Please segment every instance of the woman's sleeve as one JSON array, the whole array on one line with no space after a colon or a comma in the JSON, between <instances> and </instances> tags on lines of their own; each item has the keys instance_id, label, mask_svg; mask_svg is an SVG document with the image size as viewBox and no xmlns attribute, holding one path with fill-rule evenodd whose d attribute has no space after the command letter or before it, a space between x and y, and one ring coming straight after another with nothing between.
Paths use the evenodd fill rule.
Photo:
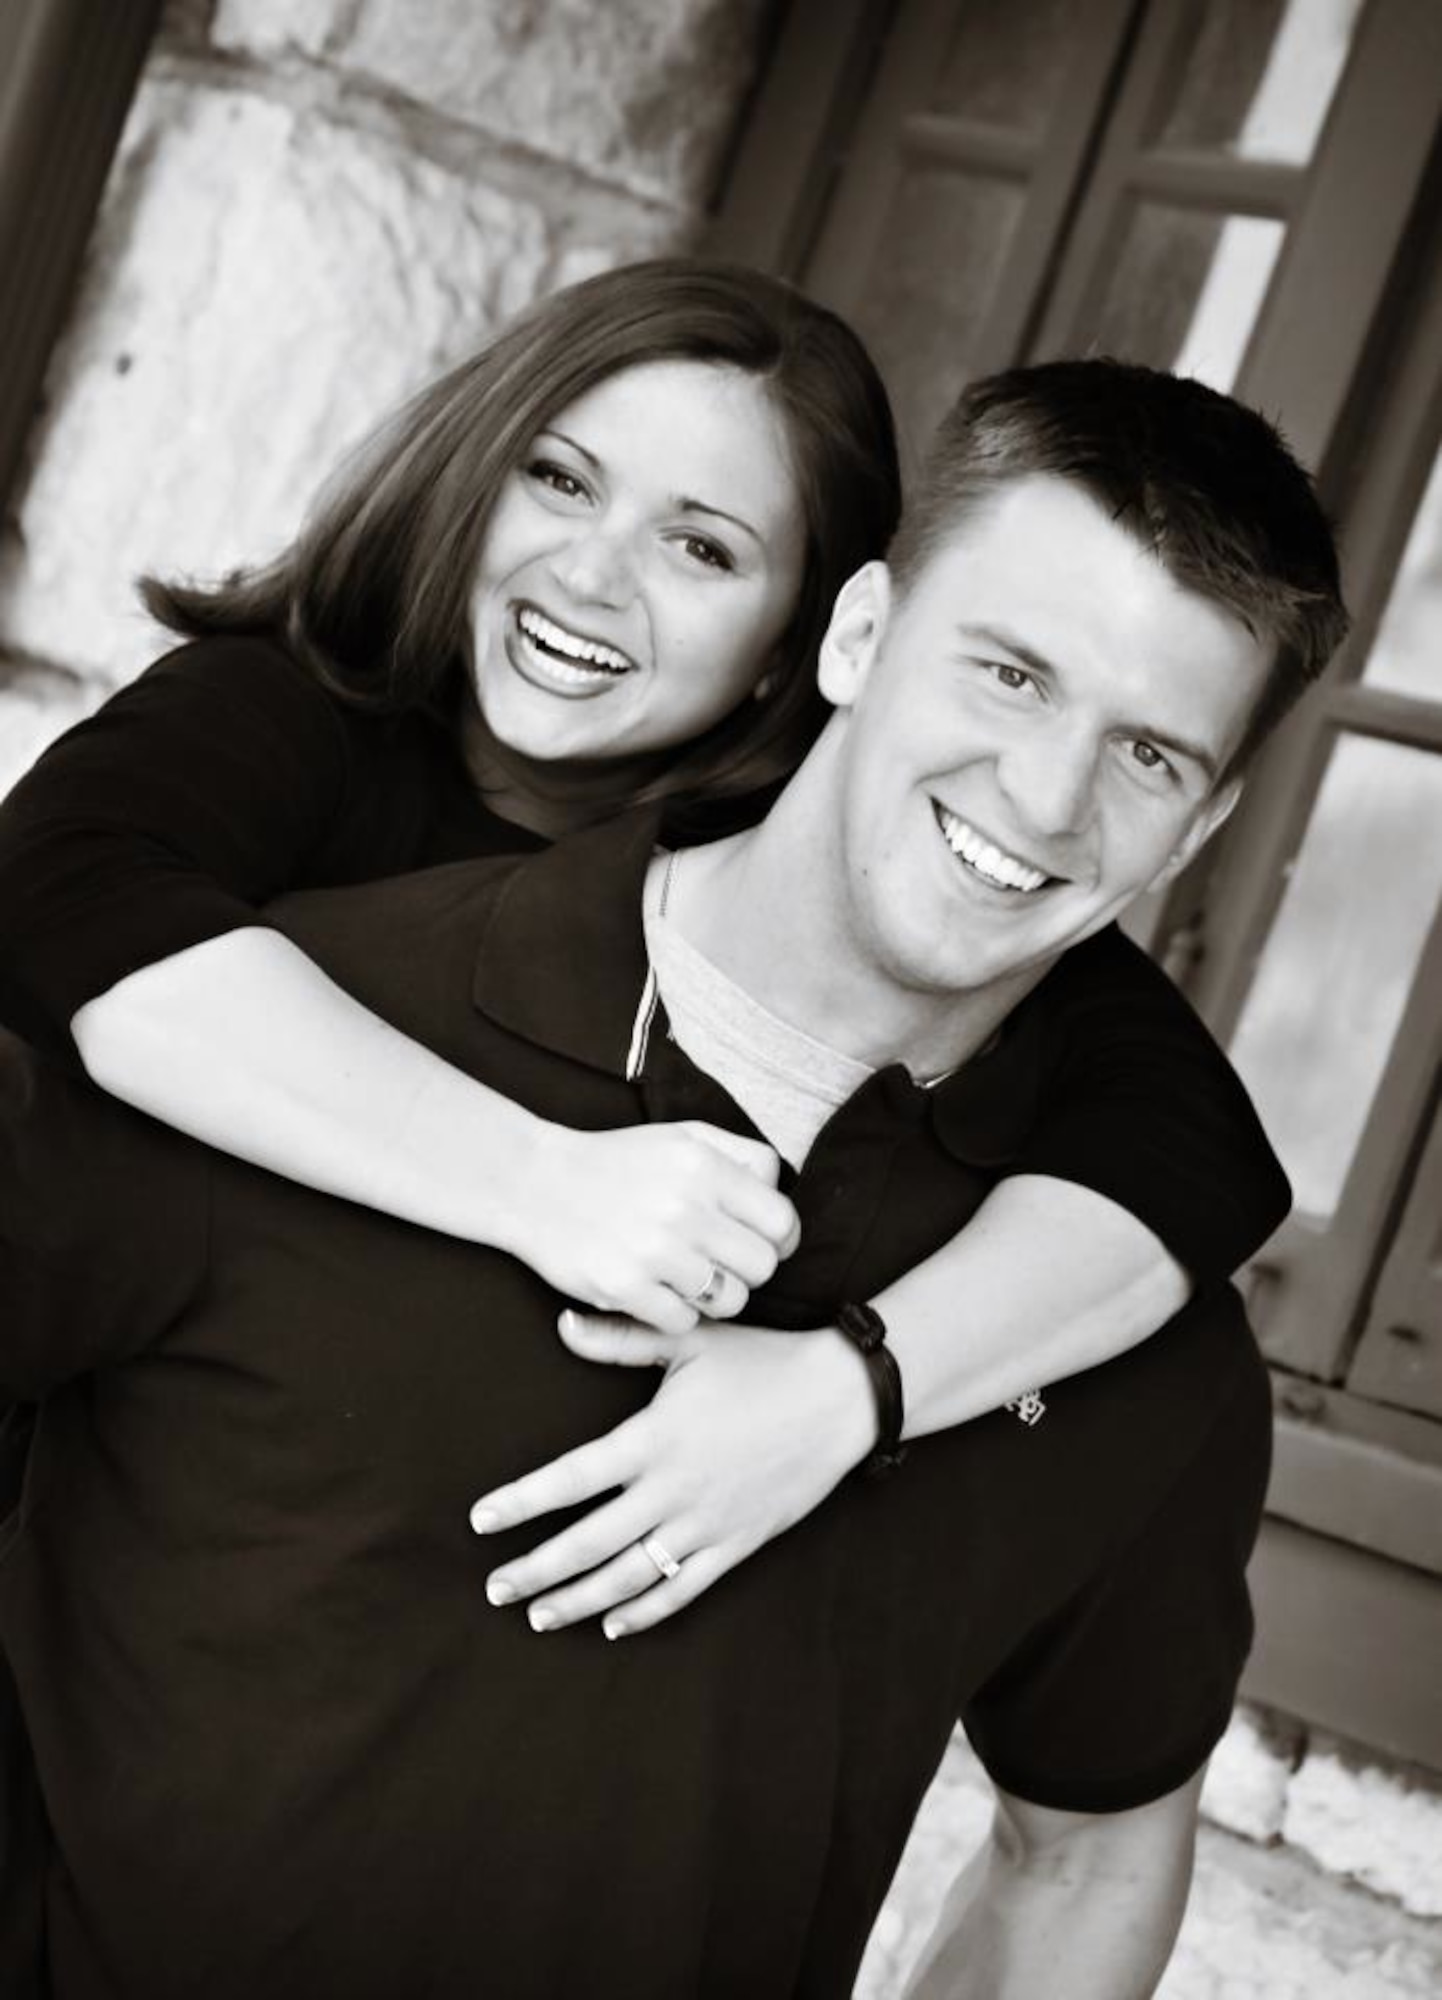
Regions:
<instances>
[{"instance_id":1,"label":"woman's sleeve","mask_svg":"<svg viewBox=\"0 0 1442 2000\"><path fill-rule=\"evenodd\" d=\"M211 640L188 646L168 656L51 746L0 806L0 1022L41 1048L71 1057L69 1023L76 1010L128 974L212 937L255 922L258 905L300 880L307 856L335 821L345 793L348 759L345 720L326 692L281 651L252 640Z\"/></svg>"},{"instance_id":2,"label":"woman's sleeve","mask_svg":"<svg viewBox=\"0 0 1442 2000\"><path fill-rule=\"evenodd\" d=\"M1047 984L1048 1044L1058 1052L1023 1158L1011 1171L1048 1175L1091 1187L1130 1211L1156 1234L1199 1284L1223 1280L1255 1253L1286 1216L1291 1204L1290 1186L1236 1070L1191 1006L1150 958L1120 932L1111 928L1067 955Z\"/></svg>"}]
</instances>

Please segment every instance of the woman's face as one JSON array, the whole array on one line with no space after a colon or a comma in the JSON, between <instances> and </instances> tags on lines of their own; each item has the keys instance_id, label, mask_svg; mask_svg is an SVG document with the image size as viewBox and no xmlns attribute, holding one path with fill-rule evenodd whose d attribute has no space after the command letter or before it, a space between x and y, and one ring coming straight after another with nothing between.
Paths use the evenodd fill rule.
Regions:
<instances>
[{"instance_id":1,"label":"woman's face","mask_svg":"<svg viewBox=\"0 0 1442 2000\"><path fill-rule=\"evenodd\" d=\"M537 759L610 757L677 746L701 734L749 695L765 673L798 600L805 559L805 527L784 428L760 383L742 371L693 361L665 361L637 366L603 382L553 418L505 483L490 523L472 604L473 675L477 699L491 732L505 745Z\"/></svg>"}]
</instances>

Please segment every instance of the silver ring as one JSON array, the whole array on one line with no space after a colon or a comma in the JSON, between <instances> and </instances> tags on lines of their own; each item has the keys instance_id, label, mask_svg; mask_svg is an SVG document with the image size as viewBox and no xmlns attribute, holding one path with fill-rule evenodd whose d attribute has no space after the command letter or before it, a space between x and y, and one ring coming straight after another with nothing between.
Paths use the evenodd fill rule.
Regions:
<instances>
[{"instance_id":1,"label":"silver ring","mask_svg":"<svg viewBox=\"0 0 1442 2000\"><path fill-rule=\"evenodd\" d=\"M686 1296L686 1302L700 1310L706 1310L718 1300L724 1287L726 1274L722 1267L713 1260L707 1278L699 1290Z\"/></svg>"},{"instance_id":2,"label":"silver ring","mask_svg":"<svg viewBox=\"0 0 1442 2000\"><path fill-rule=\"evenodd\" d=\"M681 1565L670 1553L656 1535L652 1534L642 1539L639 1546L664 1579L671 1580L680 1575Z\"/></svg>"}]
</instances>

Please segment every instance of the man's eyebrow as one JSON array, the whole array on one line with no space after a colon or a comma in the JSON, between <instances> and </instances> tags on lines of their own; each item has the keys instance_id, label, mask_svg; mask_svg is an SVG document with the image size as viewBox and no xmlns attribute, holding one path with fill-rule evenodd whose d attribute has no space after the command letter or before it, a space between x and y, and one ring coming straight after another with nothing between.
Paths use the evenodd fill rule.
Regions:
<instances>
[{"instance_id":1,"label":"man's eyebrow","mask_svg":"<svg viewBox=\"0 0 1442 2000\"><path fill-rule=\"evenodd\" d=\"M1008 653L1031 671L1048 680L1057 679L1057 669L1047 658L1003 628L985 625L962 625L957 629L969 639ZM1197 765L1209 783L1214 782L1221 766L1215 753L1204 746L1172 732L1155 730L1142 725L1135 732L1138 738Z\"/></svg>"},{"instance_id":2,"label":"man's eyebrow","mask_svg":"<svg viewBox=\"0 0 1442 2000\"><path fill-rule=\"evenodd\" d=\"M1047 658L1004 628L990 625L974 625L963 623L958 628L959 632L970 640L977 641L995 650L1007 652L1033 672L1047 679L1056 679L1057 670Z\"/></svg>"}]
</instances>

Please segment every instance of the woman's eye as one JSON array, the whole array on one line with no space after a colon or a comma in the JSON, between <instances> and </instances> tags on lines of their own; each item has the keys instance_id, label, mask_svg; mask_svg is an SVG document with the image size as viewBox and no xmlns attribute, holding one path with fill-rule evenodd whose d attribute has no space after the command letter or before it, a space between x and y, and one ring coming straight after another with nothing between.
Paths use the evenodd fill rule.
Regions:
<instances>
[{"instance_id":1,"label":"woman's eye","mask_svg":"<svg viewBox=\"0 0 1442 2000\"><path fill-rule=\"evenodd\" d=\"M566 467L555 462L543 459L535 459L528 464L527 471L529 477L564 498L579 498L584 496L586 489L583 481Z\"/></svg>"},{"instance_id":2,"label":"woman's eye","mask_svg":"<svg viewBox=\"0 0 1442 2000\"><path fill-rule=\"evenodd\" d=\"M688 556L708 567L729 572L734 566L731 556L724 547L704 536L686 535L682 540L681 544Z\"/></svg>"}]
</instances>

